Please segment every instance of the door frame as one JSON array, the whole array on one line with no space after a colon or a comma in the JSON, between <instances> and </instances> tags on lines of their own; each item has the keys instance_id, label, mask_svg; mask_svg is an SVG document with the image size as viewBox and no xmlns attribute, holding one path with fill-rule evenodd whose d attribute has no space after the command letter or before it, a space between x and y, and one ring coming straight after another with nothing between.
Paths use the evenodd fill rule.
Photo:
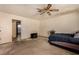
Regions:
<instances>
[{"instance_id":1,"label":"door frame","mask_svg":"<svg viewBox=\"0 0 79 59\"><path fill-rule=\"evenodd\" d=\"M17 35L18 31L17 24L16 22L16 36L17 37L13 38L13 21L14 21L18 22L19 20L21 25L21 20L12 19L12 42L15 38L17 41L18 33ZM21 32L20 35L21 36ZM20 38L21 38L22 37L20 37Z\"/></svg>"}]
</instances>

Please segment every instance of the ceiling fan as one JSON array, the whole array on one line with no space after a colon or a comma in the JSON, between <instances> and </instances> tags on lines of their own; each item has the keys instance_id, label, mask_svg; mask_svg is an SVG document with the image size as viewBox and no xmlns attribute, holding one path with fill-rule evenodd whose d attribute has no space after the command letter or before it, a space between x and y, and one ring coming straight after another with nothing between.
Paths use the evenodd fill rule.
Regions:
<instances>
[{"instance_id":1,"label":"ceiling fan","mask_svg":"<svg viewBox=\"0 0 79 59\"><path fill-rule=\"evenodd\" d=\"M52 5L53 4L48 4L47 7L41 8L43 9L37 8L37 9L40 14L41 15L45 13L48 13L46 14L51 15L51 12L58 12L60 10L58 9L54 9Z\"/></svg>"}]
</instances>

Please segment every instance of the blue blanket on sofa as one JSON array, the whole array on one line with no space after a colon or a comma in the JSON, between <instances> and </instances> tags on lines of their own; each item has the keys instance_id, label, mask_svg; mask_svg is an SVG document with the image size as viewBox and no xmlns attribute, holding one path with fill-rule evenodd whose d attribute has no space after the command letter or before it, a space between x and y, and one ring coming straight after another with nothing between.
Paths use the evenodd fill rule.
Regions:
<instances>
[{"instance_id":1,"label":"blue blanket on sofa","mask_svg":"<svg viewBox=\"0 0 79 59\"><path fill-rule=\"evenodd\" d=\"M52 35L49 36L49 41L58 41L71 43L79 44L79 38L74 38L70 36L66 35L56 34Z\"/></svg>"}]
</instances>

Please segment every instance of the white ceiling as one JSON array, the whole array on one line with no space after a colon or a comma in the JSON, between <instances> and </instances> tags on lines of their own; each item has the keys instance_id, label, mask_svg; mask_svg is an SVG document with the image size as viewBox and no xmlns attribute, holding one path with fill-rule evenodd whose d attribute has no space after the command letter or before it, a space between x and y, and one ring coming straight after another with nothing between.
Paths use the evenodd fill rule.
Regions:
<instances>
[{"instance_id":1,"label":"white ceiling","mask_svg":"<svg viewBox=\"0 0 79 59\"><path fill-rule=\"evenodd\" d=\"M55 15L62 12L69 10L73 10L77 8L79 8L79 5L77 4L73 5L75 4L54 4L53 7L59 9L59 12L52 12L52 15L50 16L46 14L41 15L37 12L37 8L41 8L47 6L44 4L12 4L14 5L10 4L7 5L5 4L1 5L0 6L0 11L3 12L4 12L17 15L30 18L37 19L41 19L39 20L44 19L51 18Z\"/></svg>"}]
</instances>

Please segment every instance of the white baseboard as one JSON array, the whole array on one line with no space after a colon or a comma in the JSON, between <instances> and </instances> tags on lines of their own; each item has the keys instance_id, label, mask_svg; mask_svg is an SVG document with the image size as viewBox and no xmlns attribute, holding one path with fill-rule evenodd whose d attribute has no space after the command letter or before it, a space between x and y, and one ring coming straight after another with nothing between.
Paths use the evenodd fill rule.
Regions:
<instances>
[{"instance_id":1,"label":"white baseboard","mask_svg":"<svg viewBox=\"0 0 79 59\"><path fill-rule=\"evenodd\" d=\"M40 36L42 35L38 36L40 37L49 38L46 36Z\"/></svg>"}]
</instances>

